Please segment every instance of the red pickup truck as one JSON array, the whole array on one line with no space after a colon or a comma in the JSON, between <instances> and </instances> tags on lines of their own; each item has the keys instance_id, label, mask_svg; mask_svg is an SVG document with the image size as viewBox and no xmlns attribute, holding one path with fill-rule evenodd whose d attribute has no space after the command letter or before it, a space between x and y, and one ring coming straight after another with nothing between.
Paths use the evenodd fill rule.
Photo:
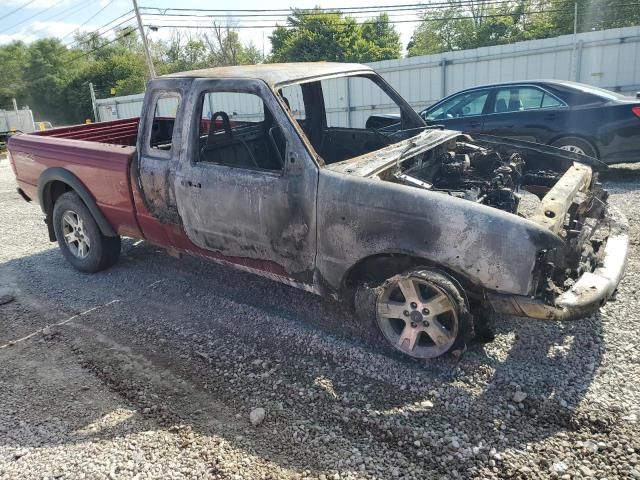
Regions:
<instances>
[{"instance_id":1,"label":"red pickup truck","mask_svg":"<svg viewBox=\"0 0 640 480\"><path fill-rule=\"evenodd\" d=\"M144 239L174 252L198 255L323 295L355 300L355 309L397 349L417 358L433 358L471 339L478 309L546 319L574 319L596 310L613 294L624 273L628 243L626 219L607 205L607 194L597 181L598 171L607 167L595 159L546 146L485 136L471 136L426 124L400 96L370 68L355 64L318 63L229 67L173 74L149 82L141 117L12 136L8 147L21 196L41 204L51 241L57 241L64 256L80 271L97 272L117 262L122 236ZM397 115L395 124L374 129L367 112L372 110Z\"/></svg>"}]
</instances>

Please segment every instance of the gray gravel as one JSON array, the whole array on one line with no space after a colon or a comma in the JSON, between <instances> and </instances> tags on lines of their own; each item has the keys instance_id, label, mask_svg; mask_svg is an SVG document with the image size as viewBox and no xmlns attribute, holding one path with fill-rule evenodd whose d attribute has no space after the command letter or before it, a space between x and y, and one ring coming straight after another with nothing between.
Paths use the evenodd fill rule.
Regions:
<instances>
[{"instance_id":1,"label":"gray gravel","mask_svg":"<svg viewBox=\"0 0 640 480\"><path fill-rule=\"evenodd\" d=\"M222 479L298 478L329 479L384 478L424 479L429 478L640 478L640 387L639 319L640 253L640 177L637 169L616 169L607 182L614 202L629 216L632 226L632 246L628 272L616 299L591 318L566 324L496 317L497 337L491 344L472 346L459 363L450 358L428 362L407 361L385 348L359 340L359 323L339 305L282 285L189 258L179 261L144 243L124 241L122 261L108 271L91 276L75 272L47 239L40 209L19 199L7 160L0 159L0 288L9 288L15 300L0 306L0 479L58 478L89 479L205 478Z\"/></svg>"}]
</instances>

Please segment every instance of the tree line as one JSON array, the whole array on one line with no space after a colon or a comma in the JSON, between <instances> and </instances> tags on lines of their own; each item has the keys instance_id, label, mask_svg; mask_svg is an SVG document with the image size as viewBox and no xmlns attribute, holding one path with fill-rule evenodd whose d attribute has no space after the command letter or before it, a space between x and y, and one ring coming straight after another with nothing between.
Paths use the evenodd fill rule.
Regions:
<instances>
[{"instance_id":1,"label":"tree line","mask_svg":"<svg viewBox=\"0 0 640 480\"><path fill-rule=\"evenodd\" d=\"M37 120L48 120L56 124L78 123L92 117L89 82L94 84L98 98L141 93L149 77L141 44L135 28L117 29L112 40L90 33L78 34L71 45L65 45L57 38L40 39L30 44L15 42L0 46L0 108L11 108L11 99L16 98L19 105L29 105L33 110ZM403 51L399 33L391 18L385 13L361 22L340 11L315 10L310 12L293 9L285 24L275 28L270 34L271 52L266 58L254 44L242 42L234 27L216 25L190 33L175 29L168 41L151 41L152 56L158 74L218 66L275 62L319 61L366 62L400 58ZM573 16L576 0L516 0L512 2L493 2L485 0L449 0L444 8L426 9L406 48L407 56L424 55L543 38L573 33L575 20L578 32L640 24L640 3L635 0L578 0L578 17Z\"/></svg>"}]
</instances>

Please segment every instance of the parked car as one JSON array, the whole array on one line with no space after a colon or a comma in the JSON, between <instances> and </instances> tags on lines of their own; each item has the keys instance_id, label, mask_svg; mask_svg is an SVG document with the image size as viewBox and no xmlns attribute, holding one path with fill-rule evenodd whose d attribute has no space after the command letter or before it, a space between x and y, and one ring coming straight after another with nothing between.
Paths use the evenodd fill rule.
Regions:
<instances>
[{"instance_id":1,"label":"parked car","mask_svg":"<svg viewBox=\"0 0 640 480\"><path fill-rule=\"evenodd\" d=\"M640 99L626 96L603 89L574 82L554 80L511 82L481 86L464 90L449 96L420 112L428 124L440 124L447 128L472 133L482 133L550 145L577 153L597 158L608 164L640 161ZM382 115L377 120L377 129L393 122L388 115Z\"/></svg>"},{"instance_id":2,"label":"parked car","mask_svg":"<svg viewBox=\"0 0 640 480\"><path fill-rule=\"evenodd\" d=\"M418 114L371 68L355 64L318 63L227 67L172 74L151 81L147 86L141 118L75 126L12 136L8 147L21 196L41 204L51 241L57 241L64 257L80 272L97 272L117 263L121 236L143 239L173 252L196 255L320 294L354 302L360 317L382 333L395 348L414 357L431 359L461 345L473 335L474 315L479 308L534 318L573 319L597 310L613 294L624 272L628 242L626 219L606 204L607 195L597 181L597 170L606 167L597 160L540 145L484 137L475 139L456 131L428 128ZM385 133L356 122L346 129L326 107L335 103L347 76L351 86L395 106L399 121ZM528 212L520 209L520 191L528 190L538 203Z\"/></svg>"}]
</instances>

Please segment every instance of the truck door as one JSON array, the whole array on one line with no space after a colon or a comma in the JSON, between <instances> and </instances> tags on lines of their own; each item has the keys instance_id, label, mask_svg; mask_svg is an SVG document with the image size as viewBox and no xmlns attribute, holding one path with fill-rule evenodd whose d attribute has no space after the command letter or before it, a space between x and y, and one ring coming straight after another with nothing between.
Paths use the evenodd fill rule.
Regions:
<instances>
[{"instance_id":1,"label":"truck door","mask_svg":"<svg viewBox=\"0 0 640 480\"><path fill-rule=\"evenodd\" d=\"M190 82L185 80L173 80L169 86L161 81L153 81L149 84L140 121L137 145L138 158L134 165L137 170L133 176L137 180L143 203L152 218L146 218L145 213L141 214L142 221L178 224L179 220L171 179L173 166L178 160L181 149L180 139L182 128L181 122L175 122L181 117L184 106L184 95Z\"/></svg>"},{"instance_id":2,"label":"truck door","mask_svg":"<svg viewBox=\"0 0 640 480\"><path fill-rule=\"evenodd\" d=\"M256 80L214 80L200 79L194 81L188 104L193 105L186 157L181 159L173 180L178 211L187 236L198 247L219 253L225 260L290 278L301 283L312 284L316 247L316 200L318 169L273 93L264 82Z\"/></svg>"}]
</instances>

